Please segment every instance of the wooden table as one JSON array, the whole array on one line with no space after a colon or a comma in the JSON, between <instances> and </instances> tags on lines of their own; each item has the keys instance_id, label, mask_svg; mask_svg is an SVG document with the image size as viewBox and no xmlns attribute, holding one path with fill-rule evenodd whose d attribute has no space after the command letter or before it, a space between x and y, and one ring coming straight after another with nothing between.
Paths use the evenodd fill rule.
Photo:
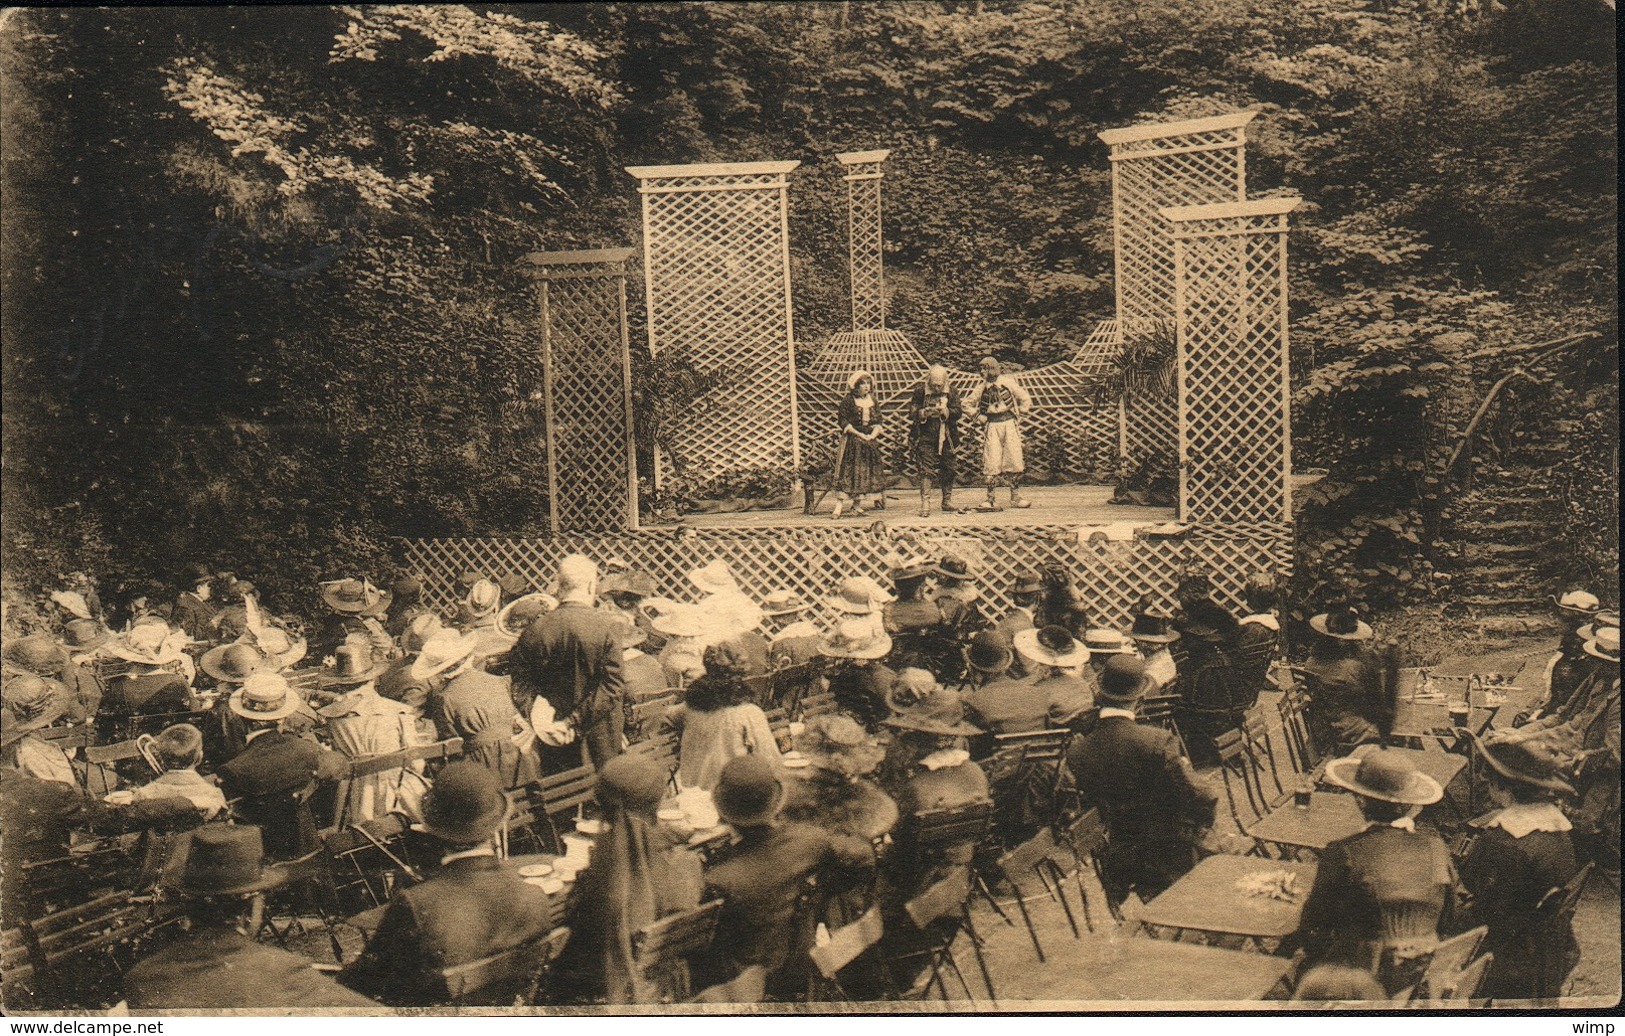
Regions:
<instances>
[{"instance_id":1,"label":"wooden table","mask_svg":"<svg viewBox=\"0 0 1625 1036\"><path fill-rule=\"evenodd\" d=\"M1317 867L1316 863L1264 859L1231 855L1215 855L1207 858L1144 907L1139 918L1147 925L1255 938L1282 938L1297 931L1304 902L1313 883ZM1298 897L1292 902L1245 894L1236 888L1237 882L1254 873L1285 870L1295 875Z\"/></svg>"},{"instance_id":2,"label":"wooden table","mask_svg":"<svg viewBox=\"0 0 1625 1036\"><path fill-rule=\"evenodd\" d=\"M1353 794L1314 791L1308 808L1299 808L1291 800L1245 830L1246 834L1260 841L1275 845L1319 851L1330 843L1357 833L1365 828L1366 823Z\"/></svg>"},{"instance_id":3,"label":"wooden table","mask_svg":"<svg viewBox=\"0 0 1625 1036\"><path fill-rule=\"evenodd\" d=\"M1398 704L1393 731L1395 737L1429 737L1454 739L1452 735L1433 734L1434 730L1439 728L1454 729L1457 725L1450 718L1448 702L1414 701L1402 698ZM1475 707L1470 710L1467 727L1480 737L1490 725L1501 706L1487 708Z\"/></svg>"},{"instance_id":4,"label":"wooden table","mask_svg":"<svg viewBox=\"0 0 1625 1036\"><path fill-rule=\"evenodd\" d=\"M1115 940L1088 940L1077 955L1069 958L1068 999L1080 1001L1148 1001L1219 1004L1261 1000L1277 986L1293 965L1291 960L1266 954L1228 950L1172 941L1138 938Z\"/></svg>"}]
</instances>

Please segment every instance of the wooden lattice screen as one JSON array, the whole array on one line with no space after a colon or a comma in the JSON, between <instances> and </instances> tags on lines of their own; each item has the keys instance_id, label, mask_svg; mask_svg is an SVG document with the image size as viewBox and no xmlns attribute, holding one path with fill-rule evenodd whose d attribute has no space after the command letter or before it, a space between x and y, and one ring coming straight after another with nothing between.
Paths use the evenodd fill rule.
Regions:
<instances>
[{"instance_id":1,"label":"wooden lattice screen","mask_svg":"<svg viewBox=\"0 0 1625 1036\"><path fill-rule=\"evenodd\" d=\"M1164 123L1148 123L1104 131L1099 136L1109 146L1112 169L1117 329L1125 338L1174 321L1174 257L1169 225L1159 214L1164 207L1245 201L1245 128L1257 113L1240 112L1213 117ZM1174 399L1128 396L1122 406L1122 440L1125 454L1160 449L1173 453L1177 442L1177 413Z\"/></svg>"},{"instance_id":2,"label":"wooden lattice screen","mask_svg":"<svg viewBox=\"0 0 1625 1036\"><path fill-rule=\"evenodd\" d=\"M738 375L721 389L698 401L671 438L673 452L695 474L706 475L737 466L800 465L788 239L787 174L800 164L793 161L639 167L626 169L640 180L649 342L654 353L681 348L703 370L727 369Z\"/></svg>"},{"instance_id":3,"label":"wooden lattice screen","mask_svg":"<svg viewBox=\"0 0 1625 1036\"><path fill-rule=\"evenodd\" d=\"M885 328L885 310L881 189L883 174L881 165L890 153L889 149L837 154L836 158L849 170L843 178L848 186L849 216L849 258L853 327L855 331Z\"/></svg>"},{"instance_id":4,"label":"wooden lattice screen","mask_svg":"<svg viewBox=\"0 0 1625 1036\"><path fill-rule=\"evenodd\" d=\"M1180 415L1180 514L1188 521L1287 523L1290 519L1290 436L1286 254L1287 214L1299 205L1297 197L1163 209L1174 238Z\"/></svg>"},{"instance_id":5,"label":"wooden lattice screen","mask_svg":"<svg viewBox=\"0 0 1625 1036\"><path fill-rule=\"evenodd\" d=\"M629 247L603 250L536 253L526 257L527 270L537 278L543 363L543 399L550 507L550 532L614 532L638 528L638 503L630 360L626 313L626 262L634 253Z\"/></svg>"}]
</instances>

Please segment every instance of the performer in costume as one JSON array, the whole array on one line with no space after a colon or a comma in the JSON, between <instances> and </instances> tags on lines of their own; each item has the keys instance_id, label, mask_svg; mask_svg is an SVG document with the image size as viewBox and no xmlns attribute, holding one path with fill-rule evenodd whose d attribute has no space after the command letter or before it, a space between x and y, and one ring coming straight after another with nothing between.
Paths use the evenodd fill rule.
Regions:
<instances>
[{"instance_id":1,"label":"performer in costume","mask_svg":"<svg viewBox=\"0 0 1625 1036\"><path fill-rule=\"evenodd\" d=\"M1010 506L1020 508L1030 507L1030 503L1019 495L1019 485L1025 471L1019 420L1032 406L1031 397L1012 375L1003 374L997 360L988 356L980 362L984 381L973 391L969 404L976 409L977 420L986 424L984 451L984 474L987 484L987 510L1002 510L996 503L995 492L998 485L1008 485L1010 492Z\"/></svg>"},{"instance_id":2,"label":"performer in costume","mask_svg":"<svg viewBox=\"0 0 1625 1036\"><path fill-rule=\"evenodd\" d=\"M883 428L873 389L873 377L868 371L856 371L848 380L848 392L838 410L838 422L842 430L832 484L837 498L832 517L840 519L846 504L850 505L846 512L854 517L866 513L861 498L881 491L882 462L877 440Z\"/></svg>"},{"instance_id":3,"label":"performer in costume","mask_svg":"<svg viewBox=\"0 0 1625 1036\"><path fill-rule=\"evenodd\" d=\"M959 442L959 422L962 412L961 399L949 380L947 368L933 364L922 381L913 388L910 399L911 437L919 477L920 515L927 518L931 515L930 496L932 478L936 478L941 490L941 510L948 514L957 513L952 501L956 472L956 452Z\"/></svg>"}]
</instances>

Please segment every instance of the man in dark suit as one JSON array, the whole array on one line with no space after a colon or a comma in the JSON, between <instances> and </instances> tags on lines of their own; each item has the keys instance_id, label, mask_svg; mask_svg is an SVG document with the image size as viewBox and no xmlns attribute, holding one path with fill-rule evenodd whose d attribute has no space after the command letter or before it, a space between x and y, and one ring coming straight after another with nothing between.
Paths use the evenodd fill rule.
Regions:
<instances>
[{"instance_id":1,"label":"man in dark suit","mask_svg":"<svg viewBox=\"0 0 1625 1036\"><path fill-rule=\"evenodd\" d=\"M189 835L182 878L171 892L183 899L191 927L186 936L133 965L123 976L125 999L132 1011L258 1009L262 1011L345 1008L378 1010L376 1004L314 969L308 958L254 941L240 930L258 895L277 881L263 865L261 832L253 826L209 825Z\"/></svg>"},{"instance_id":2,"label":"man in dark suit","mask_svg":"<svg viewBox=\"0 0 1625 1036\"><path fill-rule=\"evenodd\" d=\"M1146 899L1162 891L1195 865L1197 845L1213 822L1217 796L1195 774L1173 735L1163 729L1136 723L1134 708L1151 685L1140 659L1118 654L1105 663L1096 700L1100 706L1098 723L1088 735L1074 739L1066 754L1069 767L1084 801L1098 806L1112 839L1102 861L1112 897L1121 898L1134 888Z\"/></svg>"},{"instance_id":3,"label":"man in dark suit","mask_svg":"<svg viewBox=\"0 0 1625 1036\"><path fill-rule=\"evenodd\" d=\"M803 824L778 822L786 792L773 766L758 756L739 756L724 767L713 795L721 820L737 829L741 840L734 849L704 872L705 884L712 894L705 899L719 898L724 901L714 945L726 953L737 970L760 965L769 971L769 989L794 989L805 974L784 965L805 959L806 946L796 946L797 934L793 924L801 891L809 875L819 873L821 891L835 891L875 865L870 843Z\"/></svg>"},{"instance_id":4,"label":"man in dark suit","mask_svg":"<svg viewBox=\"0 0 1625 1036\"><path fill-rule=\"evenodd\" d=\"M170 620L193 641L208 641L214 639L218 619L217 605L211 601L213 576L209 566L194 562L183 571L182 582L187 588L180 593L171 610Z\"/></svg>"},{"instance_id":5,"label":"man in dark suit","mask_svg":"<svg viewBox=\"0 0 1625 1036\"><path fill-rule=\"evenodd\" d=\"M462 761L445 768L425 798L423 830L443 844L440 869L429 881L397 891L364 953L343 971L340 981L391 1006L423 1006L435 1003L440 971L508 950L548 933L554 926L555 905L545 892L529 884L495 856L494 834L506 818L508 804L499 781L490 769Z\"/></svg>"},{"instance_id":6,"label":"man in dark suit","mask_svg":"<svg viewBox=\"0 0 1625 1036\"><path fill-rule=\"evenodd\" d=\"M996 622L993 628L1003 639L1006 647L1013 649L1015 633L1035 627L1035 610L1042 595L1043 587L1041 578L1036 572L1026 571L1018 574L1012 594L1012 608ZM1013 660L1008 674L1014 679L1027 679L1031 674L1028 665L1018 654Z\"/></svg>"},{"instance_id":7,"label":"man in dark suit","mask_svg":"<svg viewBox=\"0 0 1625 1036\"><path fill-rule=\"evenodd\" d=\"M229 699L230 712L248 721L247 746L216 772L227 799L240 798L235 811L237 817L262 827L266 851L272 860L291 860L314 851L319 845L308 797L316 781L336 779L348 771L348 761L341 755L281 729L281 722L299 708L299 699L286 680L278 674L258 673L251 675Z\"/></svg>"},{"instance_id":8,"label":"man in dark suit","mask_svg":"<svg viewBox=\"0 0 1625 1036\"><path fill-rule=\"evenodd\" d=\"M624 685L621 670L621 651L616 633L619 620L595 607L597 592L597 565L582 555L568 555L558 566L559 607L533 621L510 652L509 666L521 707L544 722L535 729L542 746L543 769L552 772L579 764L579 756L559 751L580 737L595 768L622 751ZM540 696L552 710L551 722L543 709L541 717L531 704Z\"/></svg>"}]
</instances>

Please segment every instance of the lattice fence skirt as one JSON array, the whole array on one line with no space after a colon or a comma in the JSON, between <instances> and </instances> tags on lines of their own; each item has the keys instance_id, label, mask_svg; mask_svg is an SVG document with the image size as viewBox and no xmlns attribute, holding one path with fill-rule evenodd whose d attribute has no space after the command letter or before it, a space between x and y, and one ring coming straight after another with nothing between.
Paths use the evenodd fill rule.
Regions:
<instances>
[{"instance_id":1,"label":"lattice fence skirt","mask_svg":"<svg viewBox=\"0 0 1625 1036\"><path fill-rule=\"evenodd\" d=\"M569 553L583 553L601 564L616 556L651 574L661 593L678 599L696 599L698 594L686 574L718 558L728 561L743 589L758 597L776 589L789 589L820 603L842 578L862 574L885 580L888 554L957 554L973 564L992 616L1004 607L1017 572L1059 563L1068 567L1095 605L1094 621L1122 628L1130 622L1135 603L1144 595L1171 608L1178 572L1191 565L1208 569L1220 600L1235 611L1243 607L1241 592L1248 576L1264 568L1285 574L1291 565L1291 538L1286 526L1198 526L1181 538L1079 544L1073 529L1057 526L1032 526L977 532L961 530L896 530L878 533L871 528L659 529L611 535L578 535L549 540L489 539L405 540L405 565L422 581L427 602L439 608L455 604L459 574L468 569L496 574L519 573L537 587L550 587L558 559ZM817 616L827 627L834 615Z\"/></svg>"}]
</instances>

